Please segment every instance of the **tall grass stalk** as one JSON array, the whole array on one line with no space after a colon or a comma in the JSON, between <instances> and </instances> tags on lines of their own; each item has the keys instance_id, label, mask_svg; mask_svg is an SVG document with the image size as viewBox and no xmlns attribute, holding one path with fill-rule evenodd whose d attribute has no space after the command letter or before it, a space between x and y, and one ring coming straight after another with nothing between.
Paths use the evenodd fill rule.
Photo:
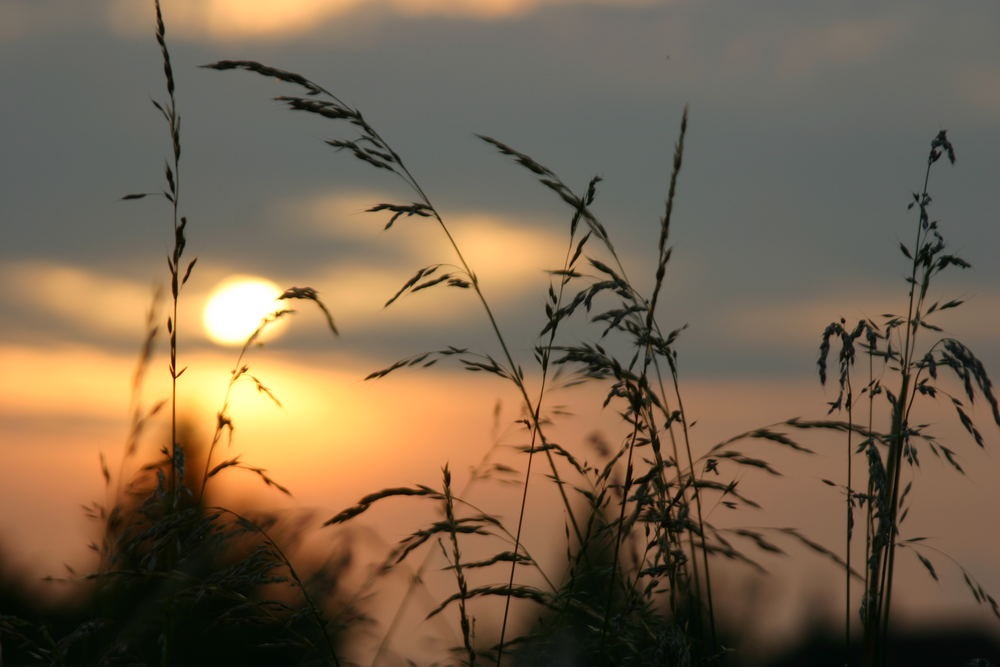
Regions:
<instances>
[{"instance_id":1,"label":"tall grass stalk","mask_svg":"<svg viewBox=\"0 0 1000 667\"><path fill-rule=\"evenodd\" d=\"M167 95L166 102L152 102L166 122L170 139L171 151L164 169L166 189L159 193L170 203L172 219L173 239L172 253L167 257L171 292L170 313L167 319L167 329L169 340L169 371L171 382L170 405L170 445L166 453L170 462L168 483L174 509L178 506L180 495L179 471L184 465L184 453L178 442L177 407L178 380L186 369L178 367L178 312L181 290L187 282L198 259L192 259L182 271L181 267L187 242L185 230L188 219L180 214L181 175L180 168L181 146L181 119L176 102L174 73L166 38L166 31L159 0L154 0L156 19L155 37L161 52ZM127 194L123 199L139 199L152 193Z\"/></svg>"},{"instance_id":2,"label":"tall grass stalk","mask_svg":"<svg viewBox=\"0 0 1000 667\"><path fill-rule=\"evenodd\" d=\"M450 562L455 574L460 596L459 603L460 623L464 647L468 658L468 665L472 667L476 662L476 653L473 647L472 634L472 627L466 607L466 603L469 598L469 590L463 570L461 551L458 540L458 523L455 516L454 503L451 487L451 474L447 464L443 470L443 484L445 513L451 546ZM442 544L442 549L448 558L447 552Z\"/></svg>"},{"instance_id":3,"label":"tall grass stalk","mask_svg":"<svg viewBox=\"0 0 1000 667\"><path fill-rule=\"evenodd\" d=\"M647 300L632 285L627 272L605 228L591 210L594 180L586 197L579 197L551 171L526 154L489 137L480 137L536 175L540 183L554 192L586 222L589 230L577 252L592 235L612 259L613 268L593 258L588 261L602 276L583 289L562 310L546 307L549 320L543 333L584 305L588 311L597 295L608 290L624 301L622 307L610 309L594 317L592 321L608 323L602 338L615 329L629 336L636 352L624 366L604 356L603 350L570 347L560 348L564 354L556 363L580 363L595 377L613 376L617 381L609 396L626 397L628 413L634 416L631 435L628 440L622 498L615 552L619 553L625 525L625 505L634 480L634 459L636 445L650 445L655 459L654 470L658 482L652 486L662 510L668 513L677 506L689 507L686 496L690 491L696 512L694 521L682 521L680 531L668 530L668 542L675 541L680 534L686 534L691 557L680 570L668 567L673 601L680 590L688 610L700 608L707 597L709 644L714 644L714 617L704 529L690 440L684 415L673 344L683 327L664 335L655 317L655 307L671 254L667 244L678 176L682 162L684 139L687 128L687 112L685 108L676 146L664 216L660 220L657 265L653 298ZM660 417L671 444L674 456L671 462L664 461L661 451ZM660 358L665 358L671 373L674 410L664 384ZM681 425L687 472L683 471L675 429L677 424ZM680 497L669 498L665 490L673 483L682 489ZM699 566L699 550L705 571L703 589ZM670 480L667 474L670 467L677 467L676 479ZM610 603L605 609L605 621L611 616ZM568 275L575 280L583 276L575 271ZM615 582L618 562L612 564ZM602 636L607 632L606 622L602 626ZM608 589L609 602L614 590Z\"/></svg>"},{"instance_id":4,"label":"tall grass stalk","mask_svg":"<svg viewBox=\"0 0 1000 667\"><path fill-rule=\"evenodd\" d=\"M177 660L178 628L185 623L184 610L193 612L201 605L226 604L225 613L246 617L244 621L270 623L296 636L296 610L285 603L253 599L266 585L291 581L301 592L304 605L326 647L325 662L340 665L325 618L284 551L261 525L229 509L207 506L204 501L207 482L225 469L241 468L257 474L265 483L289 495L289 491L269 477L263 469L242 464L238 456L211 467L213 454L224 429L233 429L228 414L229 395L237 379L248 377L273 400L278 401L245 364L246 353L268 324L294 311L284 309L264 319L243 346L232 374L201 475L193 471L181 430L178 413L179 381L186 369L179 364L179 308L182 292L198 259L185 260L187 216L181 215L181 118L176 102L174 70L167 44L165 23L159 0L154 0L155 28L166 84L167 101L152 103L167 123L171 150L164 168L166 187L162 192L129 194L122 199L132 200L154 195L162 196L170 203L174 245L167 259L171 295L166 322L168 332L170 389L169 444L161 449L162 459L142 466L134 481L124 488L125 462L136 454L145 424L159 410L160 402L144 414L139 403L142 381L151 358L158 328L155 324L156 299L147 320L147 332L133 382L132 424L118 478L113 510L96 514L106 520L100 570L86 578L100 583L98 597L113 605L117 594L124 602L136 595L147 595L160 616L145 621L159 631L157 642L162 665ZM337 331L330 314L312 287L287 289L279 298L313 300L323 312L334 335ZM116 661L116 652L135 650L127 637L116 637L101 654L101 661ZM252 534L261 541L241 559L247 534ZM102 454L102 470L109 487L111 476ZM288 576L275 575L274 570L284 570ZM295 641L311 642L301 635ZM235 565L225 561L235 557Z\"/></svg>"},{"instance_id":5,"label":"tall grass stalk","mask_svg":"<svg viewBox=\"0 0 1000 667\"><path fill-rule=\"evenodd\" d=\"M944 330L931 322L931 315L963 305L961 300L929 301L929 291L937 275L949 267L970 268L968 262L948 252L937 221L931 219L929 211L932 200L928 190L932 168L944 155L954 164L956 152L943 129L932 140L921 190L914 193L909 207L918 209L913 246L900 243L901 252L909 262L906 317L887 314L881 328L869 320L862 320L849 332L842 320L826 327L820 347L820 380L826 380L826 360L831 336L841 338L839 393L830 410L846 409L848 415L847 556L850 560L854 505L864 505L866 512L865 571L861 615L863 634L862 664L868 667L886 664L898 549L911 549L933 578L938 576L930 559L917 550L923 538L901 538L900 527L906 516L905 502L914 482L903 482L903 468L919 466L920 444L963 474L952 449L944 445L913 420L913 409L919 398L948 397L960 422L980 448L985 442L961 399L940 387L938 369L948 368L955 374L970 405L978 394L989 403L994 421L1000 426L1000 411L986 368L962 342L943 336L921 352L919 344L926 332L937 333ZM853 408L854 401L850 373L855 357L855 341L863 336L869 361L869 381L864 390L869 398L868 426L856 452L865 454L868 464L867 494L854 493L849 459L855 452L852 438L855 431ZM884 395L888 404L888 433L880 434L872 430L875 395ZM978 603L988 603L1000 618L1000 606L963 568L963 576ZM890 377L875 377L874 358L881 358ZM846 601L850 609L849 567ZM898 388L889 388L893 375ZM849 640L850 619L848 615L846 635Z\"/></svg>"},{"instance_id":6,"label":"tall grass stalk","mask_svg":"<svg viewBox=\"0 0 1000 667\"><path fill-rule=\"evenodd\" d=\"M445 236L457 260L459 271L455 274L438 272L442 264L422 268L387 302L387 306L407 292L414 292L441 284L459 288L471 288L477 297L501 351L502 358L499 362L490 355L460 357L462 363L470 370L492 373L513 383L523 403L530 420L531 441L519 524L515 540L514 553L520 549L521 531L533 457L537 450L536 444L541 442L552 475L556 481L562 503L576 539L582 543L583 533L561 479L561 475L542 427L541 409L544 381L537 400L531 398L521 365L516 362L491 306L484 293L478 277L467 261L453 233L424 190L399 155L365 119L359 111L349 106L332 93L300 75L250 61L220 61L204 67L220 70L242 69L304 87L312 98L281 96L276 99L287 104L292 109L312 113L335 120L345 120L361 130L361 137L356 140L333 139L325 142L335 148L350 150L356 158L372 166L395 173L417 196L419 201L408 204L378 204L370 208L370 212L386 211L392 213L387 229L401 216L432 217ZM429 355L423 354L372 374L368 378L380 377L398 368L424 362ZM438 354L463 355L465 350L451 348ZM503 633L502 629L499 653L503 653ZM329 101L314 99L320 95L327 97Z\"/></svg>"}]
</instances>

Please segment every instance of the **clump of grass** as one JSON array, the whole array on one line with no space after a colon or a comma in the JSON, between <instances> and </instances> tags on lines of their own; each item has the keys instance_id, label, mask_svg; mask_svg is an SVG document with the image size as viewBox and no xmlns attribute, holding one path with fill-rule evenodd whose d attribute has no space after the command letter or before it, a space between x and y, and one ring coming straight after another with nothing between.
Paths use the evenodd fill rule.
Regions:
<instances>
[{"instance_id":1,"label":"clump of grass","mask_svg":"<svg viewBox=\"0 0 1000 667\"><path fill-rule=\"evenodd\" d=\"M31 658L53 664L211 663L215 664L264 662L319 658L327 664L340 665L335 636L338 632L321 608L339 596L335 572L323 576L335 585L326 589L323 601L294 567L288 553L270 533L275 521L266 516L253 519L227 508L212 506L205 501L207 484L225 470L242 469L257 475L262 481L284 493L291 493L260 468L242 463L238 455L217 463L212 459L223 432L233 433L228 411L229 393L236 382L246 377L271 398L278 401L250 370L245 357L266 327L294 311L285 308L264 319L243 346L233 370L202 472L195 471L195 438L180 420L177 407L183 373L179 351L179 305L198 258L187 260L187 217L181 214L181 116L177 107L175 79L160 2L155 0L155 36L161 55L166 85L166 100L152 103L165 120L170 138L170 152L164 168L165 186L161 192L129 194L122 199L137 200L152 194L164 197L171 207L173 248L166 258L171 295L166 322L171 387L169 398L145 409L140 400L143 381L154 354L158 331L158 298L150 309L138 367L133 379L132 422L118 474L113 476L102 452L101 469L111 498L108 505L95 503L87 508L89 515L103 524L101 543L91 545L101 558L97 571L81 577L70 569L70 576L94 586L85 603L92 614L59 638L40 627L40 638L26 640ZM125 466L137 457L146 427L164 405L169 405L169 441L152 461L142 463L133 477ZM332 317L312 287L290 287L280 297L283 301L308 300L320 307L333 334L337 333ZM359 617L345 604L342 622L356 622ZM256 639L239 649L233 646L250 635Z\"/></svg>"},{"instance_id":2,"label":"clump of grass","mask_svg":"<svg viewBox=\"0 0 1000 667\"><path fill-rule=\"evenodd\" d=\"M914 422L917 401L947 398L962 426L981 449L985 443L962 398L941 386L940 370L951 370L970 406L978 395L988 403L993 420L1000 426L1000 407L984 365L966 345L953 338L943 336L922 350L919 344L927 335L937 335L944 330L934 322L938 313L962 306L962 300L931 301L931 286L939 274L953 267L967 269L971 264L948 251L937 220L931 220L929 185L932 168L944 156L954 165L956 151L943 129L931 141L921 192L914 192L908 208L918 210L913 246L900 243L900 251L910 263L906 315L884 314L881 326L870 320L861 320L850 330L843 319L830 324L823 332L818 363L820 380L825 383L831 338L840 338L838 393L829 410L847 412L846 531L846 554L847 558L845 639L850 642L851 612L850 561L855 509L863 509L865 530L864 591L860 608L863 636L863 665L884 665L890 626L897 549L911 549L933 579L939 578L933 563L921 550L922 537L903 539L900 528L907 515L906 501L915 480L904 481L903 469L920 466L920 450L928 450L963 475L953 449L939 442L926 425ZM867 426L856 426L854 407L856 396L851 378L858 344L868 358L868 381L858 394L867 397ZM1000 605L959 565L976 602L988 604L1000 619ZM873 426L877 397L884 398L888 414L888 433L875 433ZM853 456L863 454L868 465L864 491L855 490ZM876 359L882 368L878 374L875 369Z\"/></svg>"},{"instance_id":3,"label":"clump of grass","mask_svg":"<svg viewBox=\"0 0 1000 667\"><path fill-rule=\"evenodd\" d=\"M666 646L664 657L710 663L723 659L717 635L709 556L718 555L754 563L734 542L742 541L768 551L782 551L755 530L724 531L709 524L702 511L702 495L714 493L725 507L756 506L738 491L736 482L722 483L703 474L707 471L717 474L720 466L748 467L778 474L765 460L732 448L739 441L756 441L809 452L777 427L754 429L710 448L705 456L696 456L684 405L676 343L686 324L665 332L658 324L657 308L672 251L668 240L687 128L687 111L683 116L659 230L652 296L645 297L632 283L607 230L592 209L600 178L592 178L581 196L561 180L554 171L502 141L483 135L479 138L519 164L571 209L567 250L561 267L553 270L534 360L539 368L537 388L530 388L522 365L515 360L474 269L466 262L460 243L404 161L360 111L302 75L252 61L224 60L204 66L216 70L244 70L302 88L306 96L281 95L274 99L290 108L348 125L357 136L325 140L327 144L401 180L418 199L407 203L380 202L367 211L390 214L385 230L407 217L431 218L450 243L455 261L421 267L386 301L386 307L405 296L441 285L474 290L496 342L497 352L478 352L454 345L412 355L368 375L367 379L382 378L400 369L430 366L443 359L455 359L468 371L489 373L513 384L522 400L523 423L529 433L517 523L508 530L494 517L493 522L511 542L490 564L510 563L506 583L469 588L464 576L457 576L459 592L447 599L462 601L461 620L466 662L477 660L468 640L465 601L478 596L503 594L506 606L491 657L499 665L508 649L523 642L523 638L508 639L509 606L513 598L532 598L543 608L581 611L598 636L588 660L628 662L639 660L649 645ZM629 433L604 467L594 468L548 437L544 413L552 369L568 369L573 382L598 380L609 383L604 406L615 405ZM554 585L523 548L522 530L532 513L529 492L535 456L544 455L550 477L560 495L566 526L571 574L565 589ZM369 495L328 521L328 525L343 523L367 511L373 504L400 496L451 497L451 492L416 487L387 489ZM591 595L584 606L576 589L583 571L593 571L595 554L606 551L600 603ZM594 343L561 345L557 337L564 325L586 316L600 331ZM447 519L403 539L390 561L396 565L429 536L456 523ZM529 562L549 585L549 590L530 589L516 583L517 565ZM835 559L834 554L789 528L781 533ZM458 573L463 567L453 543L451 565ZM584 500L583 513L568 493ZM790 419L784 426L800 429L801 424Z\"/></svg>"}]
</instances>

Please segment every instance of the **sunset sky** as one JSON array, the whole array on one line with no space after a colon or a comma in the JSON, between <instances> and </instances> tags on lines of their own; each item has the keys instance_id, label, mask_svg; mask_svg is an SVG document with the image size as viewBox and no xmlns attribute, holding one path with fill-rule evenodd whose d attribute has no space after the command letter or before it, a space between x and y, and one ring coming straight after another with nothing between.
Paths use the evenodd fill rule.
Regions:
<instances>
[{"instance_id":1,"label":"sunset sky","mask_svg":"<svg viewBox=\"0 0 1000 667\"><path fill-rule=\"evenodd\" d=\"M424 220L404 219L384 232L385 215L363 212L374 203L412 201L403 183L323 144L351 132L342 125L291 113L271 99L299 91L255 75L198 68L221 59L252 60L304 74L359 109L402 156L465 250L515 352L527 367L543 314L548 269L559 268L565 249L569 210L526 172L474 136L485 133L529 154L582 193L592 175L602 175L595 206L637 284L652 285L657 234L679 121L686 104L691 118L671 233L674 250L659 318L665 330L689 324L676 346L703 450L727 435L797 415L820 418L830 397L814 374L819 335L828 322L906 311L905 264L897 245L912 242L914 214L905 207L921 184L930 139L945 128L957 151L957 165L939 164L932 176L933 208L947 241L974 269L943 274L934 298L967 300L940 323L1000 374L1000 229L996 196L1000 174L1000 5L989 1L804 3L661 0L162 0L182 119L181 210L189 219L187 256L199 258L181 305L182 409L208 437L238 350L212 344L200 324L202 306L216 285L236 273L319 290L342 334L333 338L318 311L303 302L284 335L251 354L251 368L285 405L279 409L247 385L233 399L237 449L293 489L298 504L332 515L367 491L400 484L435 483L445 461L464 474L492 443L494 404L502 403L501 429L518 415L517 397L502 382L444 367L363 383L363 376L405 356L451 344L496 353L487 322L471 294L445 287L408 296L386 310L381 306L418 267L454 260L440 231ZM127 433L131 383L154 290L168 281L165 259L172 246L170 210L162 199L120 201L126 193L160 191L169 143L163 120L149 102L166 96L151 0L5 0L0 6L0 124L4 144L0 161L0 463L0 541L9 558L45 573L81 556L92 534L77 507L104 496L97 452L117 466ZM926 517L918 527L1000 593L1000 541L970 527L996 524L999 431L979 409L987 450L979 451L944 414L939 432L954 436L968 480L926 459L912 514ZM839 504L818 478L842 474L840 456L809 464L786 491L760 487L780 521L800 520L826 535L839 535ZM915 577L924 592L900 595L913 610L958 609L981 618L953 571L941 584ZM579 392L552 397L577 407L566 438L617 425ZM151 405L168 392L163 339L141 399ZM267 494L251 483L233 492ZM570 338L597 334L580 327Z\"/></svg>"}]
</instances>

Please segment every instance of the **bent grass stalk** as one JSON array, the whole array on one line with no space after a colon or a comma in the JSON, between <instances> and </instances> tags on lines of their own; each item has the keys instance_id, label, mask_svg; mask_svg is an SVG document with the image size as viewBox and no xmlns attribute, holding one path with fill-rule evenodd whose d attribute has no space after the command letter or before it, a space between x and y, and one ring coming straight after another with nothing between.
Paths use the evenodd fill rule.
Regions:
<instances>
[{"instance_id":1,"label":"bent grass stalk","mask_svg":"<svg viewBox=\"0 0 1000 667\"><path fill-rule=\"evenodd\" d=\"M283 308L263 317L259 324L242 345L228 382L220 409L216 412L216 425L205 460L198 497L203 501L208 481L224 469L234 467L250 471L258 475L264 483L289 496L290 491L270 478L263 469L247 466L241 463L238 457L231 458L213 467L211 465L215 451L225 432L229 446L231 446L234 426L229 411L232 390L240 379L246 378L253 382L259 392L265 395L280 408L282 403L261 380L250 372L250 367L245 361L251 347L258 343L265 330L283 318L291 315L297 312L289 308ZM287 289L279 296L277 300L308 300L314 302L324 315L327 326L335 337L339 334L330 311L320 298L316 290L310 287L292 287Z\"/></svg>"},{"instance_id":2,"label":"bent grass stalk","mask_svg":"<svg viewBox=\"0 0 1000 667\"><path fill-rule=\"evenodd\" d=\"M398 154L364 118L359 111L349 106L328 90L298 74L267 66L257 62L223 60L202 67L219 70L241 69L303 87L312 96L325 95L330 101L281 95L275 99L286 104L292 109L316 114L334 120L344 120L361 130L361 137L356 140L326 140L327 144L339 150L347 149L358 159L374 167L395 173L421 200L406 205L383 203L371 207L368 212L389 211L393 214L384 229L388 229L402 216L433 217L452 249L459 264L459 276L448 273L435 275L442 264L421 268L386 304L386 307L405 293L419 291L440 284L461 288L472 288L482 308L502 352L505 368L486 354L486 362L463 360L467 367L494 373L513 382L532 418L532 427L542 442L546 441L525 383L522 369L515 361L493 311L481 287L478 277L468 263L454 235L419 183ZM579 538L581 533L570 503L561 488L565 508ZM414 359L371 374L369 378L380 377L404 365L414 365ZM558 479L559 473L550 453L546 450L552 472ZM465 351L450 350L455 355Z\"/></svg>"},{"instance_id":3,"label":"bent grass stalk","mask_svg":"<svg viewBox=\"0 0 1000 667\"><path fill-rule=\"evenodd\" d=\"M486 362L466 359L461 360L471 370L483 370L507 379L515 385L530 417L531 445L527 466L529 473L538 440L542 443L551 473L555 477L563 505L578 541L583 542L583 533L561 482L561 477L541 425L540 414L541 402L530 399L522 368L515 361L490 304L481 287L479 279L468 263L456 239L422 187L396 152L363 117L361 113L347 105L331 92L299 75L249 61L221 61L204 66L216 70L243 69L304 87L310 95L326 95L330 102L298 97L280 96L276 100L287 103L290 108L317 114L335 120L344 120L361 129L362 137L357 140L326 140L328 144L338 149L349 149L356 158L377 168L390 171L398 176L414 191L420 201L407 205L381 203L370 208L369 212L389 211L393 214L386 226L387 230L401 216L433 217L444 234L458 261L460 272L458 276L446 273L431 277L441 265L421 268L386 305L390 304L407 291L414 292L444 283L452 287L472 288L480 303L502 352L504 364L499 364L486 354ZM380 377L401 365L371 374L369 378ZM515 554L520 548L520 524L515 545ZM503 653L503 630L498 652ZM526 490L530 479L526 472L525 485Z\"/></svg>"}]
</instances>

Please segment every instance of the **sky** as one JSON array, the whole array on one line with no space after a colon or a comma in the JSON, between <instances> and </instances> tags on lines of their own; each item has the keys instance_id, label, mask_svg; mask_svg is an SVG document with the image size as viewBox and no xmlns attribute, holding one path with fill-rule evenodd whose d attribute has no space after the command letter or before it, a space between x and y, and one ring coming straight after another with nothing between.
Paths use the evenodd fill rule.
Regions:
<instances>
[{"instance_id":1,"label":"sky","mask_svg":"<svg viewBox=\"0 0 1000 667\"><path fill-rule=\"evenodd\" d=\"M601 175L595 207L637 285L652 285L656 241L677 133L685 106L690 114L671 232L672 248L660 318L664 329L688 324L676 347L704 448L731 433L794 416L822 417L831 394L815 378L816 349L825 324L905 310L903 242L910 244L916 219L906 206L922 182L929 141L944 128L958 152L956 165L938 164L932 176L933 208L947 242L974 268L941 277L939 298L967 300L941 323L995 371L1000 367L1000 277L996 182L1000 169L1000 7L991 2L820 3L623 0L301 0L293 1L163 0L182 120L181 209L188 218L188 255L199 259L181 302L182 411L204 438L220 405L237 351L209 341L198 321L214 285L233 275L263 276L282 287L311 285L328 305L342 335L332 338L318 311L303 303L282 336L251 352L251 366L285 406L277 409L250 387L239 387L233 399L237 449L294 489L295 504L335 512L365 492L388 485L431 482L446 461L463 472L488 449L498 402L504 424L517 416L517 398L502 383L444 368L364 382L365 375L411 354L454 345L496 353L487 322L470 293L444 288L407 296L386 310L382 305L419 266L454 261L443 235L426 221L402 219L389 231L371 204L412 199L404 184L324 145L324 139L344 138L345 127L292 113L271 100L293 90L255 75L198 68L217 59L252 60L304 74L358 109L403 158L465 249L516 355L527 363L542 322L548 269L559 267L570 214L555 195L475 136L487 134L531 155L581 193L592 176ZM103 494L97 452L117 462L127 433L132 379L154 290L167 282L165 258L172 245L170 210L160 198L121 202L123 194L162 190L168 133L150 101L165 95L151 1L6 0L0 7L0 120L5 145L0 163L0 280L0 506L0 535L13 561L54 569L92 534L76 507ZM994 519L997 432L980 409L987 451L978 451L943 414L939 432L957 437L966 480L929 461L919 474L928 482L916 508L950 553L1000 591L1000 545L970 527ZM836 501L817 481L837 459L821 459L781 491L761 484L780 520L800 519L836 536ZM979 614L956 577L902 599L914 615L945 607ZM564 400L589 405L566 431L570 438L617 423L585 390ZM162 341L140 399L149 406L168 391Z\"/></svg>"}]
</instances>

